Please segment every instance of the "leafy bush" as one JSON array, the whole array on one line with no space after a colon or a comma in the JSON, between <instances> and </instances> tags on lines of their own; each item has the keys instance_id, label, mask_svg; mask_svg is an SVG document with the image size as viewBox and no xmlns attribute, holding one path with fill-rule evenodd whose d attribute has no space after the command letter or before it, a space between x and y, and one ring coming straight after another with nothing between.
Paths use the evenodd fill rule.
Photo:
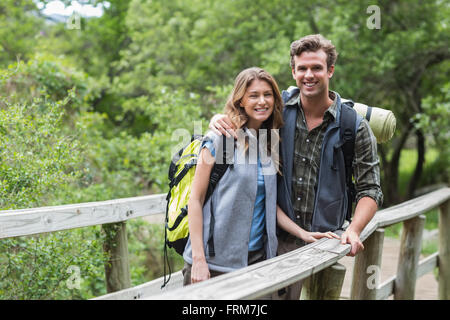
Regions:
<instances>
[{"instance_id":1,"label":"leafy bush","mask_svg":"<svg viewBox=\"0 0 450 320\"><path fill-rule=\"evenodd\" d=\"M86 87L89 80L82 74L65 67L57 60L50 62L37 59L15 65L0 74L0 90L5 93L0 101L0 209L15 209L112 199L148 193L150 190L165 191L167 186L167 170L176 142L173 137L174 130L184 129L185 138L189 138L193 130L193 121L200 119L200 109L197 96L180 91L167 93L160 89L159 96L150 101L143 98L131 100L124 106L126 112L132 110L146 119L147 130L138 136L126 131L117 129L115 135L108 134L107 115L89 111L86 105L89 93ZM0 246L0 297L4 299L86 299L105 294L104 264L107 259L102 248L104 234L98 226L89 228L2 240ZM129 232L130 267L134 285L163 275L163 226L143 224L137 220L127 223ZM176 254L170 252L170 258L176 269L181 268L182 262ZM79 286L70 282L79 276Z\"/></svg>"},{"instance_id":2,"label":"leafy bush","mask_svg":"<svg viewBox=\"0 0 450 320\"><path fill-rule=\"evenodd\" d=\"M167 92L162 89L152 100L142 97L129 100L123 107L125 112L133 112L143 118L146 125L145 131L140 134L136 135L124 128L114 130L115 134L112 138L104 134L100 128L102 119L97 115L88 115L78 121L78 126L84 126L83 131L91 134L82 134L81 140L86 147L88 166L95 182L87 189L96 190L100 184L105 196L94 200L102 200L133 196L150 193L166 192L168 185L167 175L169 164L180 138L176 133L180 132L184 134L181 138L189 139L194 130L194 122L201 119L199 100L196 95L189 95L179 91ZM90 190L84 190L83 193L89 194ZM206 120L200 124L206 127Z\"/></svg>"},{"instance_id":3,"label":"leafy bush","mask_svg":"<svg viewBox=\"0 0 450 320\"><path fill-rule=\"evenodd\" d=\"M34 236L0 240L0 299L88 299L105 293L103 265L106 258L101 249L103 236L98 226L71 231L64 231Z\"/></svg>"},{"instance_id":4,"label":"leafy bush","mask_svg":"<svg viewBox=\"0 0 450 320\"><path fill-rule=\"evenodd\" d=\"M0 97L0 209L17 209L64 203L65 199L58 197L59 191L77 187L84 178L84 171L81 165L85 156L82 143L76 133L69 130L73 125L66 116L69 106L80 107L83 97L73 89L62 93L73 84L69 81L61 86L59 80L71 78L56 64L31 61L25 66L21 63L1 73L1 89L5 94ZM101 247L102 237L98 227L2 240L0 244L0 297L4 299L34 299L87 298L102 292L104 254ZM68 282L71 277L70 272L79 272L85 280L76 291ZM50 70L35 66L50 66Z\"/></svg>"},{"instance_id":5,"label":"leafy bush","mask_svg":"<svg viewBox=\"0 0 450 320\"><path fill-rule=\"evenodd\" d=\"M67 103L69 98L59 101L51 101L45 96L41 98L36 98L29 104L10 104L2 98L0 102L3 106L0 113L0 207L4 209L21 208L28 206L38 206L47 203L53 191L62 185L76 181L80 175L79 165L81 157L80 145L74 136L66 136L61 128L61 119L64 113L63 107Z\"/></svg>"}]
</instances>

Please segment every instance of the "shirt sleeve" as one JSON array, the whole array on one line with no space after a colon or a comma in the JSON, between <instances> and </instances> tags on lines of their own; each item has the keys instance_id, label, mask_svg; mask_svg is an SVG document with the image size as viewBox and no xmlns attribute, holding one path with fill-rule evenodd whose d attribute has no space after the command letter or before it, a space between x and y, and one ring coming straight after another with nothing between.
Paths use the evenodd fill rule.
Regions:
<instances>
[{"instance_id":1,"label":"shirt sleeve","mask_svg":"<svg viewBox=\"0 0 450 320\"><path fill-rule=\"evenodd\" d=\"M207 148L210 152L213 157L216 158L217 150L222 150L222 137L218 135L211 131L208 131L203 138L200 148L200 153L203 148Z\"/></svg>"},{"instance_id":2,"label":"shirt sleeve","mask_svg":"<svg viewBox=\"0 0 450 320\"><path fill-rule=\"evenodd\" d=\"M367 196L373 199L377 204L380 209L383 202L383 196L380 183L380 169L379 160L377 152L377 144L376 139L366 119L363 119L357 131L355 142L355 156L353 162L353 170L355 179L356 191L356 203L362 198Z\"/></svg>"},{"instance_id":3,"label":"shirt sleeve","mask_svg":"<svg viewBox=\"0 0 450 320\"><path fill-rule=\"evenodd\" d=\"M200 149L200 152L203 148L207 148L210 152L211 154L215 159L215 147L213 141L209 139L204 139L202 142Z\"/></svg>"}]
</instances>

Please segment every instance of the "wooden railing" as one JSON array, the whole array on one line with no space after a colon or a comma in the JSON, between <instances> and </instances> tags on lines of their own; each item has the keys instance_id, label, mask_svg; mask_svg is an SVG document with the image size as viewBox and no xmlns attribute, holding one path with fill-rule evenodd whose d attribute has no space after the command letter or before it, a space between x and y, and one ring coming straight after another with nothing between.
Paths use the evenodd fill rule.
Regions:
<instances>
[{"instance_id":1,"label":"wooden railing","mask_svg":"<svg viewBox=\"0 0 450 320\"><path fill-rule=\"evenodd\" d=\"M14 237L66 230L76 228L101 225L108 235L103 247L107 252L109 259L105 264L105 273L107 292L114 292L130 287L131 283L128 256L128 245L125 222L130 219L157 214L164 212L166 203L164 194L95 202L29 209L0 211L0 239Z\"/></svg>"},{"instance_id":2,"label":"wooden railing","mask_svg":"<svg viewBox=\"0 0 450 320\"><path fill-rule=\"evenodd\" d=\"M0 211L0 239L97 225L101 224L106 229L114 229L115 236L109 239L110 269L106 269L106 279L108 292L113 292L95 299L254 299L275 291L300 280L304 280L304 290L307 298L314 299L339 298L345 271L338 261L350 251L350 245L341 245L337 239L323 239L288 253L194 285L182 287L182 276L180 271L174 273L168 285L162 291L160 288L164 279L160 278L130 289L130 279L125 222L130 219L161 213L165 210L165 195L148 196L89 203L31 209ZM355 258L351 295L350 299L385 299L394 293L394 299L413 299L416 279L438 267L439 271L439 299L450 299L450 188L446 187L387 209L379 211L362 232L361 237L366 249ZM383 228L400 222L404 223L397 275L374 287L369 284L371 267L379 268L380 264L384 233ZM419 262L424 221L424 213L439 206L439 251ZM316 288L327 288L320 291Z\"/></svg>"}]
</instances>

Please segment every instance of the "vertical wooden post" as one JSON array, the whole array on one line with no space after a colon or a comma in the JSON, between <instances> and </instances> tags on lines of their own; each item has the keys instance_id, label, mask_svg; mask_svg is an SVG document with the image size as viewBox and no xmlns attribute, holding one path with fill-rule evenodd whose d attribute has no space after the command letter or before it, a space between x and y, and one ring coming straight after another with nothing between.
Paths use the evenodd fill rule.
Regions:
<instances>
[{"instance_id":1,"label":"vertical wooden post","mask_svg":"<svg viewBox=\"0 0 450 320\"><path fill-rule=\"evenodd\" d=\"M450 201L449 199L439 207L439 258L438 262L439 270L439 299L444 300L450 300Z\"/></svg>"},{"instance_id":2,"label":"vertical wooden post","mask_svg":"<svg viewBox=\"0 0 450 320\"><path fill-rule=\"evenodd\" d=\"M301 295L301 300L339 300L345 275L346 270L345 266L339 263L335 263L335 264L317 273L312 275L304 281L303 289Z\"/></svg>"},{"instance_id":3,"label":"vertical wooden post","mask_svg":"<svg viewBox=\"0 0 450 320\"><path fill-rule=\"evenodd\" d=\"M350 298L353 300L376 300L377 288L379 284L381 264L384 236L384 229L376 229L364 242L364 251L358 254L355 258Z\"/></svg>"},{"instance_id":4,"label":"vertical wooden post","mask_svg":"<svg viewBox=\"0 0 450 320\"><path fill-rule=\"evenodd\" d=\"M425 215L420 215L420 216L404 221L398 265L394 288L394 300L414 300L418 263L421 251L423 230L425 222Z\"/></svg>"},{"instance_id":5,"label":"vertical wooden post","mask_svg":"<svg viewBox=\"0 0 450 320\"><path fill-rule=\"evenodd\" d=\"M131 287L131 281L129 265L128 250L128 245L126 229L126 225L125 221L120 223L107 224L101 225L106 235L106 237L103 248L109 259L105 264L105 275L107 291L109 293L117 291Z\"/></svg>"}]
</instances>

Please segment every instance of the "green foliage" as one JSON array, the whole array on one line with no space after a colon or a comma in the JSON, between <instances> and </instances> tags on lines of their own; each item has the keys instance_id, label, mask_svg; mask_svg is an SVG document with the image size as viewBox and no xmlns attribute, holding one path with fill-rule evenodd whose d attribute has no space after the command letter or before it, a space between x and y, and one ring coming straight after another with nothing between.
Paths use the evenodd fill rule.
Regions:
<instances>
[{"instance_id":1,"label":"green foliage","mask_svg":"<svg viewBox=\"0 0 450 320\"><path fill-rule=\"evenodd\" d=\"M74 70L58 61L51 55L40 55L26 63L11 64L0 79L0 160L0 208L7 209L29 207L65 203L54 196L55 191L78 183L83 177L84 146L79 139L76 131L74 131L77 115L87 110L86 103L92 93L87 89L88 81L83 73Z\"/></svg>"},{"instance_id":2,"label":"green foliage","mask_svg":"<svg viewBox=\"0 0 450 320\"><path fill-rule=\"evenodd\" d=\"M125 110L134 112L144 119L146 130L137 137L123 130L116 130L116 135L112 137L102 135L101 128L102 118L95 114L88 115L78 124L83 126L83 132L88 133L82 135L82 140L86 147L88 165L95 183L89 187L106 192L100 197L95 197L96 201L137 195L149 191L162 192L166 190L168 180L167 175L169 163L174 151L174 146L177 142L173 136L175 130L183 130L188 139L194 131L193 122L201 119L197 96L175 91L160 91L160 96L150 100L145 97L128 100L124 106ZM90 190L84 190L88 195Z\"/></svg>"},{"instance_id":3,"label":"green foliage","mask_svg":"<svg viewBox=\"0 0 450 320\"><path fill-rule=\"evenodd\" d=\"M34 0L3 0L0 4L0 67L6 67L11 61L15 61L19 58L23 59L27 59L32 52L36 44L36 37L40 27L43 25L43 21L36 16L38 11Z\"/></svg>"},{"instance_id":4,"label":"green foliage","mask_svg":"<svg viewBox=\"0 0 450 320\"><path fill-rule=\"evenodd\" d=\"M65 231L21 238L7 239L0 241L0 299L6 299L88 299L105 293L103 265L106 258L101 250L102 236L98 226L74 231Z\"/></svg>"},{"instance_id":5,"label":"green foliage","mask_svg":"<svg viewBox=\"0 0 450 320\"><path fill-rule=\"evenodd\" d=\"M145 94L151 95L159 85L163 85L172 88L185 88L191 92L197 92L203 96L208 94L207 87L229 85L241 69L253 66L267 67L284 86L290 78L288 45L297 36L294 32L300 30L292 29L294 17L300 21L307 16L303 6L295 5L293 1L191 1L189 5L182 1L149 1L133 0L130 5L126 21L128 27L131 43L122 53L122 57L118 65L120 76L114 79L114 91L129 97ZM303 25L300 31L305 32L312 31ZM204 105L207 110L214 106Z\"/></svg>"},{"instance_id":6,"label":"green foliage","mask_svg":"<svg viewBox=\"0 0 450 320\"><path fill-rule=\"evenodd\" d=\"M19 104L10 104L4 100L0 101L3 106L0 110L0 207L5 209L46 204L53 191L62 185L76 181L79 177L80 145L73 137L66 136L61 128L61 120L64 108L70 98L54 102L45 97L35 98L29 105Z\"/></svg>"},{"instance_id":7,"label":"green foliage","mask_svg":"<svg viewBox=\"0 0 450 320\"><path fill-rule=\"evenodd\" d=\"M162 277L164 273L164 242L161 240L164 239L164 228L163 224L151 224L141 219L136 219L127 223L127 228L129 244L130 266L132 275L132 284L135 286L156 278ZM168 249L168 255L171 267L173 272L179 270L183 267L184 261L181 256L176 253L173 249ZM166 272L168 272L167 265Z\"/></svg>"},{"instance_id":8,"label":"green foliage","mask_svg":"<svg viewBox=\"0 0 450 320\"><path fill-rule=\"evenodd\" d=\"M94 98L97 94L91 87L91 80L84 72L74 69L70 62L58 58L51 54L38 53L26 62L20 61L8 66L9 73L0 82L0 91L4 97L8 96L8 102L25 103L30 101L34 98L40 98L45 96L46 100L56 101L63 100L67 97L69 90L74 91L70 95L70 99L66 99L64 107L66 112L73 113L87 110L87 103Z\"/></svg>"},{"instance_id":9,"label":"green foliage","mask_svg":"<svg viewBox=\"0 0 450 320\"><path fill-rule=\"evenodd\" d=\"M88 81L83 74L61 67L61 62L35 59L4 72L2 78L2 91L8 93L8 99L3 97L0 111L1 157L0 175L1 187L1 208L8 209L112 199L136 195L148 189L163 190L166 184L168 165L173 152L173 131L184 128L188 134L193 131L192 122L201 118L197 95L174 91L168 96L168 89L161 89L159 98L151 101L142 98L128 101L124 108L140 114L146 119L146 125L152 133L146 131L138 137L117 129L117 136L111 137L107 132L107 116L89 111L84 102L89 101L89 92L86 88ZM84 299L105 294L103 265L106 260L102 248L103 234L86 229L25 238L9 239L0 242L0 281L2 289L0 296L5 299ZM131 269L133 281L147 281L162 274L162 251L163 227L158 227L151 233L145 232L150 241L139 242L140 229L130 235L130 245ZM78 268L82 280L80 289L71 289L67 283L71 277L71 265ZM153 260L156 267L149 269L144 265ZM63 99L65 89L72 88ZM129 228L137 229L132 221ZM147 253L142 255L142 245Z\"/></svg>"},{"instance_id":10,"label":"green foliage","mask_svg":"<svg viewBox=\"0 0 450 320\"><path fill-rule=\"evenodd\" d=\"M262 66L275 76L281 89L294 84L289 64L289 45L294 40L311 33L321 33L336 45L339 55L331 87L345 97L371 105L391 109L397 117L397 132L393 140L382 147L387 150L382 169L386 179L392 175L388 169L399 147L399 189L405 189L416 165L417 152L404 149L400 142L410 123L425 134L427 150L421 185L449 180L449 55L448 51L450 7L443 1L378 1L381 15L381 29L369 29L367 25L369 1L349 1L247 0L239 1L91 0L86 2L105 4L102 18L82 18L80 31L68 29L64 23L52 24L45 22L32 0L5 0L0 6L0 209L10 209L105 200L167 191L167 171L171 156L192 133L204 133L211 115L221 111L238 71L251 66ZM101 246L104 235L97 227L0 241L0 297L15 299L84 299L105 293L103 274L104 255ZM137 220L127 223L133 285L162 275L162 226L150 225ZM67 272L69 266L79 266L81 275L81 289L68 289L67 281L73 274ZM181 268L183 260L174 254L175 269Z\"/></svg>"},{"instance_id":11,"label":"green foliage","mask_svg":"<svg viewBox=\"0 0 450 320\"><path fill-rule=\"evenodd\" d=\"M443 128L450 128L450 82L447 82L445 86L441 88L441 93L429 96L423 100L423 113L416 114L414 118L415 126L433 137L433 145L440 150L439 158L438 156L423 176L422 183L425 185L440 182L450 183L450 147L450 132ZM439 180L436 179L437 176Z\"/></svg>"},{"instance_id":12,"label":"green foliage","mask_svg":"<svg viewBox=\"0 0 450 320\"><path fill-rule=\"evenodd\" d=\"M60 190L76 187L84 178L83 160L85 156L83 146L76 133L70 130L74 125L68 114L73 116L85 109L83 103L87 95L84 79L79 73L72 73L57 63L38 58L14 65L2 73L0 87L2 94L0 101L0 208L5 209L27 208L64 203L65 199L58 198ZM0 298L5 299L85 299L102 293L103 273L100 268L105 260L101 246L101 235L94 227L86 229L10 239L0 240ZM80 290L74 290L67 282L71 276L71 266L77 268L82 278Z\"/></svg>"}]
</instances>

